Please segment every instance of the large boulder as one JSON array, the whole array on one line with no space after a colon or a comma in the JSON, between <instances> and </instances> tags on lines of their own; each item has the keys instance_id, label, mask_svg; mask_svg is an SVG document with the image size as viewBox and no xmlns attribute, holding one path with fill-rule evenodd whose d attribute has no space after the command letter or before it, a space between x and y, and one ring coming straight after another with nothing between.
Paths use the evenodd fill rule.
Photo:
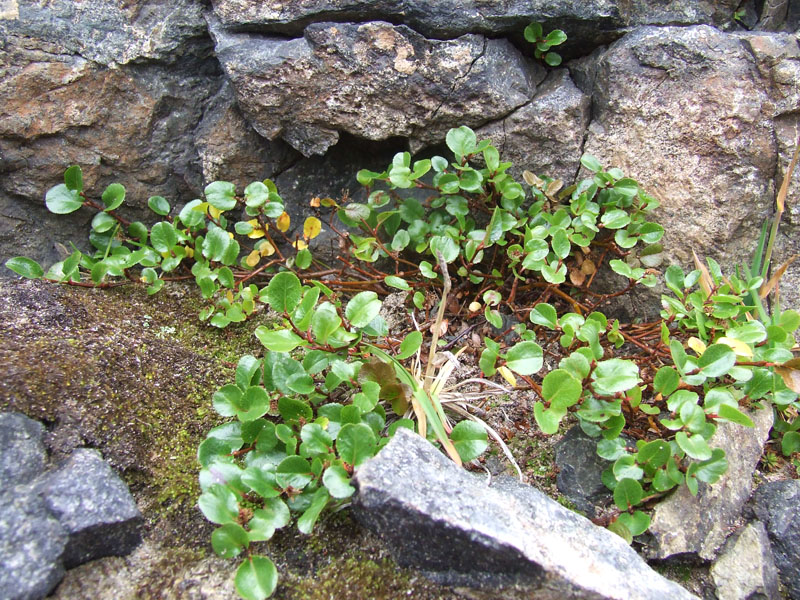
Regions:
<instances>
[{"instance_id":1,"label":"large boulder","mask_svg":"<svg viewBox=\"0 0 800 600\"><path fill-rule=\"evenodd\" d=\"M596 58L592 90L593 114L585 149L607 165L619 166L662 202L657 216L665 226L664 246L670 259L689 266L692 251L719 259L726 269L750 259L762 223L771 217L776 192L775 177L781 177L797 137L800 96L800 51L796 37L786 34L727 34L708 26L643 28L632 31ZM794 231L798 215L794 214L779 243L783 254L800 251ZM791 304L798 305L797 285L786 285L786 294ZM578 66L584 83L591 81L585 63Z\"/></svg>"},{"instance_id":2,"label":"large boulder","mask_svg":"<svg viewBox=\"0 0 800 600\"><path fill-rule=\"evenodd\" d=\"M0 122L0 214L0 262L21 253L50 263L59 258L51 242L84 241L90 216L81 211L67 217L48 214L43 201L46 190L62 181L64 169L73 163L82 166L87 187L96 198L112 180L124 184L134 208L133 218L143 218L148 197L152 195L187 199L203 187L192 133L203 115L204 105L220 84L220 68L210 53L210 44L199 4L185 0L175 3L136 2L120 3L55 1L51 2L20 2L17 11L0 21ZM36 234L48 230L46 239Z\"/></svg>"},{"instance_id":3,"label":"large boulder","mask_svg":"<svg viewBox=\"0 0 800 600\"><path fill-rule=\"evenodd\" d=\"M543 68L528 62L508 41L469 34L450 41L428 40L406 26L395 26L385 22L353 23L315 23L307 27L302 38L289 39L252 33L232 33L213 23L211 31L215 41L217 55L236 92L237 99L246 117L260 134L269 139L282 138L306 156L322 154L337 142L342 131L370 140L383 140L398 136L408 137L416 147L441 141L449 128L460 125L475 127L508 114L533 98L536 83L544 77Z\"/></svg>"},{"instance_id":4,"label":"large boulder","mask_svg":"<svg viewBox=\"0 0 800 600\"><path fill-rule=\"evenodd\" d=\"M354 479L357 489L353 510L358 520L385 540L398 563L422 569L437 582L481 588L520 586L528 590L528 596L544 599L567 598L669 599L692 598L692 594L654 571L619 537L560 505L534 488L507 478L490 485L455 465L431 444L413 432L401 428L385 448L374 458L360 467Z\"/></svg>"}]
</instances>

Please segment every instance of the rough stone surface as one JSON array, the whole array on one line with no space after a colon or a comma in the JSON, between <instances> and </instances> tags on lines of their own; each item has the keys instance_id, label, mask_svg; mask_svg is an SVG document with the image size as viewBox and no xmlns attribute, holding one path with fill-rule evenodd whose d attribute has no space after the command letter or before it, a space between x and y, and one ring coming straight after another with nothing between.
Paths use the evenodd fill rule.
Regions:
<instances>
[{"instance_id":1,"label":"rough stone surface","mask_svg":"<svg viewBox=\"0 0 800 600\"><path fill-rule=\"evenodd\" d=\"M719 557L711 568L711 575L715 582L718 600L767 599L778 597L778 575L771 549L767 532L762 523L757 521L747 525L727 542Z\"/></svg>"},{"instance_id":2,"label":"rough stone surface","mask_svg":"<svg viewBox=\"0 0 800 600\"><path fill-rule=\"evenodd\" d=\"M34 421L19 413L8 412L0 414L0 472L0 479L5 487L9 488L19 484L24 484L29 482L39 475L45 468L47 456L43 442L44 428L41 423Z\"/></svg>"},{"instance_id":3,"label":"rough stone surface","mask_svg":"<svg viewBox=\"0 0 800 600\"><path fill-rule=\"evenodd\" d=\"M63 557L63 563L69 568L100 557L112 555L124 555L132 551L141 541L139 530L142 518L127 487L102 458L98 451L87 449L78 449L58 470L49 477L43 488L43 495L48 508L58 519L70 536Z\"/></svg>"},{"instance_id":4,"label":"rough stone surface","mask_svg":"<svg viewBox=\"0 0 800 600\"><path fill-rule=\"evenodd\" d=\"M539 175L546 175L563 180L567 186L574 180L580 165L584 136L590 117L591 98L579 90L572 81L566 68L551 72L543 83L537 88L535 97L531 101L504 118L479 129L477 133L480 139L490 138L498 149L502 158L513 163L510 172L521 181L521 172L527 169Z\"/></svg>"},{"instance_id":5,"label":"rough stone surface","mask_svg":"<svg viewBox=\"0 0 800 600\"><path fill-rule=\"evenodd\" d=\"M692 248L700 255L712 255L727 268L749 259L762 222L770 216L776 191L773 180L797 136L800 81L800 50L796 37L785 34L726 34L709 26L637 28L601 54L594 69L593 114L585 149L607 165L619 166L663 203L656 216L666 227L664 242L669 258L689 266ZM794 221L789 224L781 241L785 253L798 252ZM799 299L795 285L785 285L787 302L796 305ZM583 63L584 84L593 69Z\"/></svg>"},{"instance_id":6,"label":"rough stone surface","mask_svg":"<svg viewBox=\"0 0 800 600\"><path fill-rule=\"evenodd\" d=\"M506 115L532 98L536 84L544 75L542 67L528 62L508 41L488 39L478 35L466 35L450 41L427 40L409 28L382 22L363 23L316 23L306 27L303 38L287 39L248 33L234 34L212 24L216 53L237 94L238 103L257 132L269 139L281 137L306 156L323 153L338 141L341 130L369 140L383 140L395 136L411 137L412 147L441 141L448 129L462 124L474 127Z\"/></svg>"},{"instance_id":7,"label":"rough stone surface","mask_svg":"<svg viewBox=\"0 0 800 600\"><path fill-rule=\"evenodd\" d=\"M567 30L572 39L586 43L613 36L626 22L615 1L607 0L592 0L578 3L567 0L509 0L502 2L489 2L485 0L440 0L434 3L423 0L309 0L301 2L287 2L283 0L269 0L262 2L251 2L247 0L213 0L215 13L228 28L249 28L258 27L267 31L298 32L309 23L324 20L381 20L405 24L424 35L433 38L450 38L472 32L488 33L494 35L519 32L532 21L558 23Z\"/></svg>"},{"instance_id":8,"label":"rough stone surface","mask_svg":"<svg viewBox=\"0 0 800 600\"><path fill-rule=\"evenodd\" d=\"M727 472L714 484L710 486L701 482L698 495L693 497L686 486L680 486L665 500L658 504L654 512L649 532L652 536L652 544L645 550L651 558L663 559L675 555L691 555L706 560L712 560L732 529L741 518L742 509L752 492L752 476L773 423L772 409L760 409L749 414L756 427L750 429L731 423L720 423L716 432L708 442L711 447L724 449L729 464Z\"/></svg>"},{"instance_id":9,"label":"rough stone surface","mask_svg":"<svg viewBox=\"0 0 800 600\"><path fill-rule=\"evenodd\" d=\"M0 598L11 600L38 600L52 591L64 575L64 568L60 559L67 542L67 534L65 530L47 509L42 499L35 490L27 486L6 487L3 481L3 487L0 491Z\"/></svg>"},{"instance_id":10,"label":"rough stone surface","mask_svg":"<svg viewBox=\"0 0 800 600\"><path fill-rule=\"evenodd\" d=\"M800 481L795 480L764 483L753 494L753 508L756 515L765 525L782 582L787 588L792 599L800 599L800 513L797 508L800 504Z\"/></svg>"},{"instance_id":11,"label":"rough stone surface","mask_svg":"<svg viewBox=\"0 0 800 600\"><path fill-rule=\"evenodd\" d=\"M571 428L558 443L555 450L555 460L558 468L557 483L558 490L574 503L576 508L591 517L595 517L597 505L608 502L612 495L602 481L601 473L610 463L597 455L597 440L586 435L577 424Z\"/></svg>"},{"instance_id":12,"label":"rough stone surface","mask_svg":"<svg viewBox=\"0 0 800 600\"><path fill-rule=\"evenodd\" d=\"M207 182L221 180L233 182L240 190L253 181L271 178L296 162L301 156L283 141L271 142L258 135L247 122L236 104L233 91L227 82L209 102L202 119L194 133L194 143L199 157L203 180Z\"/></svg>"},{"instance_id":13,"label":"rough stone surface","mask_svg":"<svg viewBox=\"0 0 800 600\"><path fill-rule=\"evenodd\" d=\"M188 3L129 3L116 21L112 18L104 28L92 28L93 19L105 19L113 2L24 3L19 14L36 9L36 19L0 19L0 153L0 262L20 253L50 263L60 258L52 242L84 241L91 215L81 210L67 217L51 215L44 207L44 193L63 179L63 172L71 163L82 166L86 188L98 198L107 184L115 180L126 186L130 218L154 218L145 208L150 195L188 199L203 188L198 159L192 140L194 129L202 117L205 101L219 87L220 65L210 56L210 39L198 36L197 25L172 28L170 17L157 11L170 11L171 6L185 10ZM158 31L182 41L178 48L160 38L142 40L138 48L114 37L134 34L132 29L117 25L126 10L142 16L141 30L158 37ZM110 49L118 44L121 55L95 56L87 48ZM106 68L103 61L128 63L117 68ZM92 38L91 30L106 40L105 45ZM149 60L155 56L165 57L161 64ZM46 244L36 231L47 231Z\"/></svg>"},{"instance_id":14,"label":"rough stone surface","mask_svg":"<svg viewBox=\"0 0 800 600\"><path fill-rule=\"evenodd\" d=\"M620 538L551 500L537 490L508 479L496 487L486 487L484 479L478 479L456 466L426 441L411 432L398 431L392 441L373 459L360 468L354 479L358 490L354 505L355 517L386 540L399 563L419 566L438 582L478 587L523 584L531 587L537 598L692 598L689 592L657 574Z\"/></svg>"}]
</instances>

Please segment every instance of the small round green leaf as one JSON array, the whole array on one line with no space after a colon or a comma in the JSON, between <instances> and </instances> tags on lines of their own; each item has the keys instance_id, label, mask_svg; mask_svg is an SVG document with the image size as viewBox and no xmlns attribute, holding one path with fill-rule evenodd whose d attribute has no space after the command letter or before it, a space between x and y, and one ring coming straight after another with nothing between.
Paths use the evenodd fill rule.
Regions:
<instances>
[{"instance_id":1,"label":"small round green leaf","mask_svg":"<svg viewBox=\"0 0 800 600\"><path fill-rule=\"evenodd\" d=\"M476 135L469 127L461 126L462 127L450 129L446 135L446 143L448 147L457 157L461 157L470 154L474 152L477 141Z\"/></svg>"},{"instance_id":2,"label":"small round green leaf","mask_svg":"<svg viewBox=\"0 0 800 600\"><path fill-rule=\"evenodd\" d=\"M680 431L675 435L675 440L680 448L689 456L697 460L704 461L712 458L712 451L703 437L699 434L695 434L690 437L684 432Z\"/></svg>"},{"instance_id":3,"label":"small round green leaf","mask_svg":"<svg viewBox=\"0 0 800 600\"><path fill-rule=\"evenodd\" d=\"M283 488L293 487L296 490L301 490L312 481L313 475L309 461L297 455L293 455L286 458L280 462L276 470L276 483Z\"/></svg>"},{"instance_id":4,"label":"small round green leaf","mask_svg":"<svg viewBox=\"0 0 800 600\"><path fill-rule=\"evenodd\" d=\"M348 464L354 466L358 466L373 456L376 450L376 441L375 436L371 428L367 425L363 423L356 424L348 423L339 432L336 442L336 447L341 458Z\"/></svg>"},{"instance_id":5,"label":"small round green leaf","mask_svg":"<svg viewBox=\"0 0 800 600\"><path fill-rule=\"evenodd\" d=\"M206 518L213 523L222 525L228 523L234 523L238 517L239 513L239 509L236 497L232 491L222 484L212 484L205 492L201 494L198 500L198 505Z\"/></svg>"},{"instance_id":6,"label":"small round green leaf","mask_svg":"<svg viewBox=\"0 0 800 600\"><path fill-rule=\"evenodd\" d=\"M698 360L698 366L701 370L701 373L707 377L718 377L727 373L736 363L736 355L729 345L722 344L713 344L709 346Z\"/></svg>"},{"instance_id":7,"label":"small round green leaf","mask_svg":"<svg viewBox=\"0 0 800 600\"><path fill-rule=\"evenodd\" d=\"M303 339L292 331L287 329L275 330L269 330L263 325L256 328L254 334L264 347L273 352L289 352L303 344Z\"/></svg>"},{"instance_id":8,"label":"small round green leaf","mask_svg":"<svg viewBox=\"0 0 800 600\"><path fill-rule=\"evenodd\" d=\"M293 311L300 301L302 292L302 287L299 278L292 272L286 271L277 274L273 277L266 289L266 295L268 303L273 310L280 313Z\"/></svg>"},{"instance_id":9,"label":"small round green leaf","mask_svg":"<svg viewBox=\"0 0 800 600\"><path fill-rule=\"evenodd\" d=\"M51 213L58 214L69 214L79 209L83 205L83 201L76 190L71 190L64 184L60 184L47 191L46 195L46 206Z\"/></svg>"},{"instance_id":10,"label":"small round green leaf","mask_svg":"<svg viewBox=\"0 0 800 600\"><path fill-rule=\"evenodd\" d=\"M264 600L273 594L277 586L278 580L277 569L272 561L266 557L254 555L244 560L237 570L235 578L235 587L238 593L246 600Z\"/></svg>"},{"instance_id":11,"label":"small round green leaf","mask_svg":"<svg viewBox=\"0 0 800 600\"><path fill-rule=\"evenodd\" d=\"M148 205L151 210L157 214L161 216L165 216L169 214L170 210L170 206L167 200L161 196L153 196L148 199Z\"/></svg>"},{"instance_id":12,"label":"small round green leaf","mask_svg":"<svg viewBox=\"0 0 800 600\"><path fill-rule=\"evenodd\" d=\"M402 360L408 358L417 352L421 345L423 337L421 332L417 331L413 331L406 336L400 346L400 351L396 356L397 360Z\"/></svg>"},{"instance_id":13,"label":"small round green leaf","mask_svg":"<svg viewBox=\"0 0 800 600\"><path fill-rule=\"evenodd\" d=\"M67 188L72 191L81 192L83 188L82 171L79 165L73 165L66 169L64 176L64 181Z\"/></svg>"},{"instance_id":14,"label":"small round green leaf","mask_svg":"<svg viewBox=\"0 0 800 600\"><path fill-rule=\"evenodd\" d=\"M238 523L228 523L215 530L212 534L211 539L212 547L217 554L224 558L233 558L239 555L242 551L248 547L250 541L247 533Z\"/></svg>"},{"instance_id":15,"label":"small round green leaf","mask_svg":"<svg viewBox=\"0 0 800 600\"><path fill-rule=\"evenodd\" d=\"M44 274L43 268L35 261L29 258L20 256L12 258L6 261L5 266L17 274L29 279L36 279L41 278Z\"/></svg>"},{"instance_id":16,"label":"small round green leaf","mask_svg":"<svg viewBox=\"0 0 800 600\"><path fill-rule=\"evenodd\" d=\"M216 208L221 211L225 211L233 209L236 205L235 190L235 186L232 182L216 181L208 185L204 191L207 201Z\"/></svg>"},{"instance_id":17,"label":"small round green leaf","mask_svg":"<svg viewBox=\"0 0 800 600\"><path fill-rule=\"evenodd\" d=\"M363 291L354 296L348 303L345 310L345 315L350 322L355 327L362 328L369 324L379 313L382 304L375 292L369 291Z\"/></svg>"},{"instance_id":18,"label":"small round green leaf","mask_svg":"<svg viewBox=\"0 0 800 600\"><path fill-rule=\"evenodd\" d=\"M467 420L457 423L451 433L450 437L462 461L468 462L478 457L484 452L488 445L488 437L487 432L484 427L472 421Z\"/></svg>"},{"instance_id":19,"label":"small round green leaf","mask_svg":"<svg viewBox=\"0 0 800 600\"><path fill-rule=\"evenodd\" d=\"M583 390L581 382L566 370L562 369L555 369L546 375L542 382L542 394L545 400L549 401L551 405L560 409L566 409L578 402Z\"/></svg>"},{"instance_id":20,"label":"small round green leaf","mask_svg":"<svg viewBox=\"0 0 800 600\"><path fill-rule=\"evenodd\" d=\"M635 479L624 478L618 482L613 494L615 504L620 510L627 511L630 507L638 504L643 497L643 490L641 484Z\"/></svg>"},{"instance_id":21,"label":"small round green leaf","mask_svg":"<svg viewBox=\"0 0 800 600\"><path fill-rule=\"evenodd\" d=\"M355 488L350 485L350 477L342 466L338 465L332 465L324 472L322 480L324 485L328 490L330 494L333 498L342 499L350 497L355 492Z\"/></svg>"},{"instance_id":22,"label":"small round green leaf","mask_svg":"<svg viewBox=\"0 0 800 600\"><path fill-rule=\"evenodd\" d=\"M106 211L114 210L121 206L124 201L126 192L124 186L118 183L111 183L104 191L101 197L103 203Z\"/></svg>"}]
</instances>

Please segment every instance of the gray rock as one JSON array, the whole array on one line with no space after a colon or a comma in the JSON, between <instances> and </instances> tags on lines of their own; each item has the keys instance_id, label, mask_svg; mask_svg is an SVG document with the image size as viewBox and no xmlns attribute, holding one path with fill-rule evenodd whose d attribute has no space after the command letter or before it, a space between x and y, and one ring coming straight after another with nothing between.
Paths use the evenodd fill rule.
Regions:
<instances>
[{"instance_id":1,"label":"gray rock","mask_svg":"<svg viewBox=\"0 0 800 600\"><path fill-rule=\"evenodd\" d=\"M535 489L507 479L492 487L458 467L426 441L410 431L399 432L378 455L359 469L354 479L358 490L353 509L357 519L384 539L398 563L419 567L438 583L485 588L525 585L536 598L693 598L689 592L655 572L620 538L551 500Z\"/></svg>"},{"instance_id":2,"label":"gray rock","mask_svg":"<svg viewBox=\"0 0 800 600\"><path fill-rule=\"evenodd\" d=\"M469 34L450 41L427 40L409 28L383 22L355 23L317 23L307 26L304 37L289 40L249 33L235 34L212 24L211 31L216 44L216 53L235 90L240 107L257 132L269 139L282 138L305 155L322 154L337 142L341 131L370 140L383 140L397 136L410 137L413 150L442 140L448 128L460 125L475 127L506 115L532 98L536 82L545 77L542 67L529 63L507 40L495 40Z\"/></svg>"},{"instance_id":3,"label":"gray rock","mask_svg":"<svg viewBox=\"0 0 800 600\"><path fill-rule=\"evenodd\" d=\"M258 2L243 0L213 0L215 13L225 26L235 29L258 28L267 31L296 34L310 23L324 20L353 21L382 20L405 24L429 38L452 38L468 33L487 33L493 36L520 32L532 21L544 22L548 29L563 27L572 41L581 45L615 37L617 30L626 25L625 15L616 2L609 0L591 0L580 2L565 0L507 0L503 2L487 2L483 0L438 0L434 2L423 0L315 0L300 2L288 2L284 0L269 0Z\"/></svg>"},{"instance_id":4,"label":"gray rock","mask_svg":"<svg viewBox=\"0 0 800 600\"><path fill-rule=\"evenodd\" d=\"M692 496L687 487L682 485L656 507L649 530L653 540L647 551L648 557L662 559L675 555L687 554L706 560L711 560L741 517L742 509L749 498L752 490L752 477L773 423L773 412L770 407L748 413L756 426L752 429L731 423L719 423L716 432L708 442L711 447L724 449L729 464L727 472L714 484L710 486L701 482L697 496Z\"/></svg>"},{"instance_id":5,"label":"gray rock","mask_svg":"<svg viewBox=\"0 0 800 600\"><path fill-rule=\"evenodd\" d=\"M127 191L123 215L132 220L155 221L155 215L146 208L149 196L161 195L173 202L191 199L204 187L198 158L192 135L202 116L205 101L220 85L219 65L208 55L210 39L205 47L199 42L168 65L130 64L109 70L58 45L57 40L26 37L13 32L0 52L0 172L0 215L0 263L13 256L26 255L48 265L63 258L53 246L56 241L68 247L69 241L85 246L92 213L85 209L66 216L49 214L43 203L46 190L63 181L63 171L74 163L83 168L85 188L90 197L98 199L109 182L120 182Z\"/></svg>"},{"instance_id":6,"label":"gray rock","mask_svg":"<svg viewBox=\"0 0 800 600\"><path fill-rule=\"evenodd\" d=\"M220 90L210 101L198 126L194 132L194 144L200 160L204 183L220 180L234 182L240 191L251 182L272 177L297 161L300 155L281 140L271 142L258 135L244 118L236 104L233 91L229 83L225 83Z\"/></svg>"},{"instance_id":7,"label":"gray rock","mask_svg":"<svg viewBox=\"0 0 800 600\"><path fill-rule=\"evenodd\" d=\"M191 0L174 0L169 2L137 1L120 3L101 0L86 0L78 3L68 0L53 0L46 2L27 0L13 0L10 4L17 5L16 15L0 19L0 33L17 35L27 38L40 38L48 40L66 53L78 54L96 63L104 65L126 64L132 61L147 59L173 60L182 51L186 40L206 35L202 3Z\"/></svg>"},{"instance_id":8,"label":"gray rock","mask_svg":"<svg viewBox=\"0 0 800 600\"><path fill-rule=\"evenodd\" d=\"M566 68L552 71L537 89L535 97L531 101L504 118L479 129L477 133L480 139L489 137L500 152L502 159L513 162L510 173L520 180L522 171L526 169L538 175L546 175L565 181L565 186L572 183L580 166L580 158L590 115L591 98L579 90L572 81Z\"/></svg>"},{"instance_id":9,"label":"gray rock","mask_svg":"<svg viewBox=\"0 0 800 600\"><path fill-rule=\"evenodd\" d=\"M767 532L762 523L756 521L745 526L726 543L719 557L711 568L710 573L715 583L718 600L748 600L778 598L778 575L771 549Z\"/></svg>"},{"instance_id":10,"label":"gray rock","mask_svg":"<svg viewBox=\"0 0 800 600\"><path fill-rule=\"evenodd\" d=\"M63 558L64 566L70 568L96 558L115 555L122 556L132 551L141 541L139 528L143 520L126 485L95 450L79 449L49 478L41 490L48 508L57 518L69 535Z\"/></svg>"},{"instance_id":11,"label":"gray rock","mask_svg":"<svg viewBox=\"0 0 800 600\"><path fill-rule=\"evenodd\" d=\"M664 244L668 258L689 267L692 251L717 258L728 272L734 264L749 262L762 223L771 216L776 189L772 179L788 161L788 148L793 149L797 130L800 81L800 49L794 36L783 34L727 34L708 26L639 28L613 44L597 61L593 89L592 118L585 149L607 165L619 166L662 202L655 218L665 225ZM794 213L780 241L783 256L798 252ZM790 306L800 303L797 287L787 283L783 300ZM584 64L582 81L588 81L593 70Z\"/></svg>"},{"instance_id":12,"label":"gray rock","mask_svg":"<svg viewBox=\"0 0 800 600\"><path fill-rule=\"evenodd\" d=\"M29 483L45 469L47 454L42 440L44 433L44 428L42 424L32 420L20 413L0 413L0 463L0 489L7 489L19 484Z\"/></svg>"},{"instance_id":13,"label":"gray rock","mask_svg":"<svg viewBox=\"0 0 800 600\"><path fill-rule=\"evenodd\" d=\"M764 524L770 539L772 549L782 582L787 587L791 598L800 600L800 513L797 508L800 504L800 480L787 480L762 484L753 495L753 507L755 513Z\"/></svg>"},{"instance_id":14,"label":"gray rock","mask_svg":"<svg viewBox=\"0 0 800 600\"><path fill-rule=\"evenodd\" d=\"M32 489L21 486L10 488L3 486L0 496L0 598L11 600L39 600L52 591L64 575L64 569L60 559L67 542L67 534L59 523L48 511L41 497Z\"/></svg>"},{"instance_id":15,"label":"gray rock","mask_svg":"<svg viewBox=\"0 0 800 600\"><path fill-rule=\"evenodd\" d=\"M610 463L597 455L597 439L587 436L577 424L571 428L557 444L555 450L555 460L558 470L556 482L559 491L563 494L581 511L593 518L596 514L596 507L609 501L612 495L601 479L602 472Z\"/></svg>"}]
</instances>

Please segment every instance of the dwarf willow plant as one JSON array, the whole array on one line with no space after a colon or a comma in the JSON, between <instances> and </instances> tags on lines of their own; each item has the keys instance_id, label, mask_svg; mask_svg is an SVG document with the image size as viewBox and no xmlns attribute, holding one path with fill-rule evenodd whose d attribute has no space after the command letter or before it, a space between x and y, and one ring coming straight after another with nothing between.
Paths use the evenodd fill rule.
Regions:
<instances>
[{"instance_id":1,"label":"dwarf willow plant","mask_svg":"<svg viewBox=\"0 0 800 600\"><path fill-rule=\"evenodd\" d=\"M277 571L270 558L249 552L251 543L269 540L277 529L289 524L294 513L299 531L309 534L324 508L343 505L355 491L349 482L354 470L387 443L398 427L415 428L415 422L405 416L417 412L417 429L423 435L429 425L431 442L439 443L456 462L471 461L488 447L486 430L479 424L465 419L450 429L436 390L430 390L399 363L419 352L423 335L417 331L407 336L392 356L377 346L389 331L380 313L381 302L373 291L360 292L344 305L321 282L305 287L292 272L282 272L274 276L263 292L268 303L283 319L275 328L259 326L254 333L266 350L264 357L242 356L236 368L235 382L221 387L213 396L214 409L222 416L237 420L214 428L198 449L202 493L198 503L204 515L219 526L212 535L212 547L224 558L247 554L236 574L236 588L245 599L260 599L272 594L277 584ZM526 366L510 362L509 366L527 372Z\"/></svg>"},{"instance_id":2,"label":"dwarf willow plant","mask_svg":"<svg viewBox=\"0 0 800 600\"><path fill-rule=\"evenodd\" d=\"M709 443L719 422L753 426L744 409L754 404L771 404L784 416L784 453L800 444L796 415L800 363L790 354L800 317L795 311L766 310L760 301L776 283L764 282L775 226L763 261L727 279L713 260L686 275L676 266L668 267L661 325L651 324L656 337L645 344L595 308L638 284L655 286L664 228L647 218L658 203L618 168L606 168L590 154L580 159L589 176L572 186L525 171L520 184L489 140L478 140L472 129L461 127L448 131L445 143L454 156L414 160L408 152L397 153L384 172L360 170L356 178L365 189L364 202L313 198L312 208L333 207L327 226L341 239L340 269L321 263L309 245L322 229L322 220L310 216L294 239L288 236L289 217L272 181L252 182L240 196L231 182L212 182L199 198L175 212L163 197L151 197L147 205L163 219L150 227L117 214L126 196L123 186L112 183L97 202L85 196L80 167L69 167L64 182L47 192L46 206L57 215L92 208L91 252L78 251L47 269L22 256L7 261L7 266L22 276L96 288L137 282L156 294L168 279L194 278L207 302L199 317L220 328L255 317L268 305L280 317L276 326L255 329L264 356L246 355L238 363L234 381L213 394L214 409L231 421L212 430L199 449L203 514L219 526L211 540L222 556L245 556L235 581L244 598L266 598L278 583L274 564L253 547L296 518L299 531L310 532L324 509L348 503L352 472L381 448L399 426L412 428L439 445L457 463L472 460L486 449L488 428L462 407L458 414L472 418L450 427L441 390L449 372L431 373L446 311L488 322L478 363L486 378L499 374L514 386L519 376L537 395L532 416L544 433L554 433L569 414L598 442L598 454L611 462L603 477L619 510L608 526L629 540L650 526L642 505L684 483L695 494L701 482L715 483L728 467L723 451ZM381 316L379 295L393 288L408 291L414 306L428 320L432 297L440 299L425 374L408 362L420 355L424 335L416 330L395 341ZM628 283L621 291L603 294L590 289L598 271L605 266ZM349 275L357 275L362 290L344 303L339 296ZM543 338L558 367L543 375ZM505 336L512 330L521 339L512 345Z\"/></svg>"},{"instance_id":3,"label":"dwarf willow plant","mask_svg":"<svg viewBox=\"0 0 800 600\"><path fill-rule=\"evenodd\" d=\"M549 32L545 37L542 24L537 22L533 22L524 29L524 36L525 40L535 45L534 54L537 59L541 59L550 66L554 67L560 65L562 61L562 57L557 53L550 50L553 47L560 45L566 41L567 37L563 30L558 29Z\"/></svg>"}]
</instances>

